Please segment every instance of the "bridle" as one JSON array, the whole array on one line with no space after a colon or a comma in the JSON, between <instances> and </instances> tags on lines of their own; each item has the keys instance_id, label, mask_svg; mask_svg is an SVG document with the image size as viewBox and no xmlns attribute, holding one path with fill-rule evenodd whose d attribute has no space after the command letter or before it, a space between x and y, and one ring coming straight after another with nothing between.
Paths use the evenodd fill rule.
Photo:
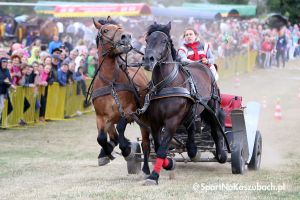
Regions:
<instances>
[{"instance_id":1,"label":"bridle","mask_svg":"<svg viewBox=\"0 0 300 200\"><path fill-rule=\"evenodd\" d=\"M152 34L156 32L158 32L164 35L164 36L167 40L166 48L165 48L164 52L161 53L162 56L158 59L158 62L157 60L153 68L158 65L162 64L166 64L171 62L167 62L165 61L168 57L171 52L171 45L169 37L167 34L161 31L155 31L153 32L149 35L146 37L148 37ZM152 49L146 49L149 50L155 51Z\"/></svg>"},{"instance_id":2,"label":"bridle","mask_svg":"<svg viewBox=\"0 0 300 200\"><path fill-rule=\"evenodd\" d=\"M115 37L117 32L123 29L120 27L117 28L112 36L113 37L109 37L104 34L103 31L105 27L105 25L104 25L99 29L96 40L97 45L97 49L99 45L99 41L103 50L105 49L104 46L104 45L109 44L112 46L107 50L102 53L102 56L106 56L108 54L114 49L121 45L121 43L120 41L114 42Z\"/></svg>"}]
</instances>

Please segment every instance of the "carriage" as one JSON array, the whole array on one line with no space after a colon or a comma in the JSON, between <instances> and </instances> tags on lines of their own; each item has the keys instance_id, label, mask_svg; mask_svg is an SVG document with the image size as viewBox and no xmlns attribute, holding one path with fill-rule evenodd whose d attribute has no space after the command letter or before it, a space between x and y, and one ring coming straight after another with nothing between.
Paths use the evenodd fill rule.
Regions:
<instances>
[{"instance_id":1,"label":"carriage","mask_svg":"<svg viewBox=\"0 0 300 200\"><path fill-rule=\"evenodd\" d=\"M244 174L247 165L249 170L257 170L260 168L262 149L262 139L260 131L257 129L259 117L260 105L256 102L248 102L244 108L242 102L242 97L228 94L221 94L221 106L226 113L225 122L225 129L226 139L229 144L231 152L230 157L228 157L227 162L231 163L232 174ZM187 138L187 133L185 127L180 127L177 131L176 135L173 138L169 150L168 155L172 157L177 162L182 162L186 163L191 162L217 162L215 158L215 151L214 142L211 136L210 131L203 128L200 123L197 123L197 131L195 135L195 142L198 148L198 152L201 152L201 157L193 161L186 155L186 148L185 146ZM139 145L140 138L137 138L137 142L132 143L136 150L135 159L127 161L127 165L128 173L131 174L139 173L141 167L141 163L143 160L140 146ZM153 147L150 154L150 161L154 162L156 156Z\"/></svg>"}]
</instances>

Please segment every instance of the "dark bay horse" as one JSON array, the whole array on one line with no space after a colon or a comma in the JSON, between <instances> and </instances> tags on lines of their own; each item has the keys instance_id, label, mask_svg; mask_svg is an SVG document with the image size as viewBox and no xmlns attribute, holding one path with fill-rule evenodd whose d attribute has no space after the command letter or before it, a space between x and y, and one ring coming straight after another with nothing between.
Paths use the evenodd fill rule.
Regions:
<instances>
[{"instance_id":1,"label":"dark bay horse","mask_svg":"<svg viewBox=\"0 0 300 200\"><path fill-rule=\"evenodd\" d=\"M96 119L98 131L97 141L102 148L98 157L98 161L99 167L108 163L115 157L112 154L113 148L119 144L122 154L126 160L134 158L134 155L136 146L133 146L124 135L125 130L127 123L134 122L130 114L134 112L138 109L139 104L142 105L146 92L148 81L144 73L143 69L133 68L127 68L127 71L119 65L118 59L121 54L128 53L131 48L131 36L127 33L116 23L108 16L107 20L94 21L94 25L98 31L97 39L96 39L98 51L99 63L99 67L93 81L93 89L92 98L96 113ZM144 154L145 162L144 160L143 172L146 174L150 174L148 162L149 152L150 151L149 132L147 129L141 127L142 137L142 147ZM107 132L109 136L109 142L107 136ZM134 76L133 81L131 78ZM115 129L115 124L117 125Z\"/></svg>"},{"instance_id":2,"label":"dark bay horse","mask_svg":"<svg viewBox=\"0 0 300 200\"><path fill-rule=\"evenodd\" d=\"M144 62L145 68L152 69L152 88L150 88L150 104L147 111L151 122L152 137L154 141L155 151L157 156L153 170L150 176L146 179L145 184L158 184L159 175L161 168L168 170L173 169L174 161L166 156L169 149L169 145L179 126L183 124L186 128L188 133L188 137L186 145L188 156L193 160L197 155L197 147L194 141L195 128L195 118L200 117L210 124L212 136L216 146L216 159L221 163L227 162L227 154L224 148L224 141L221 123L219 121L221 118L219 112L220 111L218 98L219 92L213 76L208 67L198 62L192 63L183 68L176 60L176 53L170 35L171 23L164 25L154 23L148 30L146 40L147 44L145 49Z\"/></svg>"}]
</instances>

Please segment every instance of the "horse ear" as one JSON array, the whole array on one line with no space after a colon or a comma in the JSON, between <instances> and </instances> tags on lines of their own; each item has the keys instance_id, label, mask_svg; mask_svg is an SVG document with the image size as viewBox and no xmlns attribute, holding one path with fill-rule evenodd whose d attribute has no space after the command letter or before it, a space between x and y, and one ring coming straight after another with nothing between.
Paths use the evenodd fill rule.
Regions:
<instances>
[{"instance_id":1,"label":"horse ear","mask_svg":"<svg viewBox=\"0 0 300 200\"><path fill-rule=\"evenodd\" d=\"M93 22L96 29L100 29L102 25L102 24L96 21L95 20L93 17Z\"/></svg>"},{"instance_id":2,"label":"horse ear","mask_svg":"<svg viewBox=\"0 0 300 200\"><path fill-rule=\"evenodd\" d=\"M167 25L168 30L170 31L171 29L171 21L169 21L169 23Z\"/></svg>"},{"instance_id":3,"label":"horse ear","mask_svg":"<svg viewBox=\"0 0 300 200\"><path fill-rule=\"evenodd\" d=\"M107 20L108 22L112 22L113 20L110 15L109 17L108 15Z\"/></svg>"}]
</instances>

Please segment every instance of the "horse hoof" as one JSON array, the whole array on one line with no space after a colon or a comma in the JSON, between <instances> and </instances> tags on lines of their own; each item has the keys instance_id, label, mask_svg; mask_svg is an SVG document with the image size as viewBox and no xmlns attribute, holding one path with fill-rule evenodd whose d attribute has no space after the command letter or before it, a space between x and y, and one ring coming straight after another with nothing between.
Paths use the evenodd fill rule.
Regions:
<instances>
[{"instance_id":1,"label":"horse hoof","mask_svg":"<svg viewBox=\"0 0 300 200\"><path fill-rule=\"evenodd\" d=\"M110 161L109 157L105 156L107 157L104 157L98 158L98 166L103 166L109 163Z\"/></svg>"},{"instance_id":2,"label":"horse hoof","mask_svg":"<svg viewBox=\"0 0 300 200\"><path fill-rule=\"evenodd\" d=\"M218 162L222 164L227 162L227 157L228 157L226 152L224 151L220 152L222 153L217 154L218 156L217 161L218 159Z\"/></svg>"},{"instance_id":3,"label":"horse hoof","mask_svg":"<svg viewBox=\"0 0 300 200\"><path fill-rule=\"evenodd\" d=\"M191 158L190 158L192 162L200 162L201 160L201 153L198 151L195 157Z\"/></svg>"},{"instance_id":4,"label":"horse hoof","mask_svg":"<svg viewBox=\"0 0 300 200\"><path fill-rule=\"evenodd\" d=\"M143 186L149 186L154 185L158 185L158 181L156 180L151 179L147 179L143 182Z\"/></svg>"},{"instance_id":5,"label":"horse hoof","mask_svg":"<svg viewBox=\"0 0 300 200\"><path fill-rule=\"evenodd\" d=\"M175 170L171 170L169 173L169 178L170 180L174 180L175 178Z\"/></svg>"}]
</instances>

